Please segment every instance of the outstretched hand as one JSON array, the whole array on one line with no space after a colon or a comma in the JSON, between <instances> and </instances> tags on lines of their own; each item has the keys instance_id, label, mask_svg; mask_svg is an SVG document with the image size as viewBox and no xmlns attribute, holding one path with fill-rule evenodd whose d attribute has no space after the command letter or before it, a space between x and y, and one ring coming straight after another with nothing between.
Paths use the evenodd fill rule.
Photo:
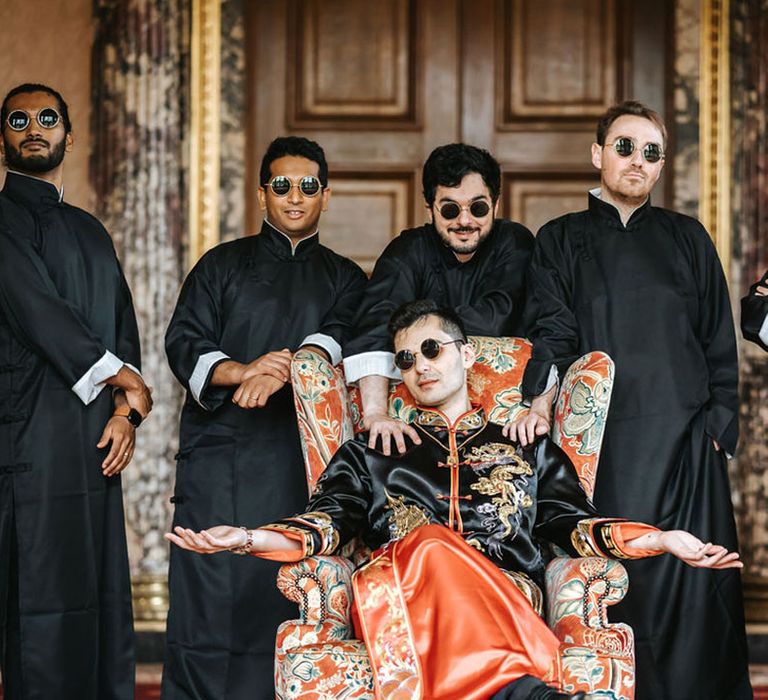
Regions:
<instances>
[{"instance_id":1,"label":"outstretched hand","mask_svg":"<svg viewBox=\"0 0 768 700\"><path fill-rule=\"evenodd\" d=\"M673 530L660 533L660 544L663 550L674 555L692 567L717 569L736 568L743 568L743 563L739 560L739 552L730 552L723 546L711 543L704 543L692 534L682 530Z\"/></svg>"},{"instance_id":2,"label":"outstretched hand","mask_svg":"<svg viewBox=\"0 0 768 700\"><path fill-rule=\"evenodd\" d=\"M164 538L184 549L204 554L209 554L228 550L245 545L247 538L247 534L242 528L224 525L220 525L198 532L177 525L171 533L165 533Z\"/></svg>"}]
</instances>

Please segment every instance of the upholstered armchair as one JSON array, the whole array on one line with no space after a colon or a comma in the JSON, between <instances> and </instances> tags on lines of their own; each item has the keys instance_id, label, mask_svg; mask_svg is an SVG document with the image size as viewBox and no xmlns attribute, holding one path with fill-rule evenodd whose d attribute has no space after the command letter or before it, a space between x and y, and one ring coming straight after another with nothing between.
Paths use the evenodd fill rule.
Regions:
<instances>
[{"instance_id":1,"label":"upholstered armchair","mask_svg":"<svg viewBox=\"0 0 768 700\"><path fill-rule=\"evenodd\" d=\"M277 697L283 700L374 700L373 673L363 641L354 639L350 613L352 601L351 576L355 566L350 559L339 557L313 557L281 568L277 582L282 593L300 605L300 619L284 622L278 630L275 668ZM608 624L606 608L624 598L628 585L626 571L619 562L596 558L573 559L557 556L548 565L546 575L546 621L561 641L557 671L562 685L568 692L589 691L606 700L634 700L634 659L632 630L624 624ZM362 428L360 404L356 389L345 385L341 371L310 351L297 351L292 364L292 379L310 492L337 448ZM613 362L604 353L588 353L572 365L562 383L556 405L552 437L570 457L588 494L593 492L597 464L614 376ZM489 420L502 424L523 414L521 387L523 371L532 351L529 342L521 338L472 338L478 359L469 376L471 399L483 405ZM408 421L415 410L413 401L402 383L390 393L389 414Z\"/></svg>"}]
</instances>

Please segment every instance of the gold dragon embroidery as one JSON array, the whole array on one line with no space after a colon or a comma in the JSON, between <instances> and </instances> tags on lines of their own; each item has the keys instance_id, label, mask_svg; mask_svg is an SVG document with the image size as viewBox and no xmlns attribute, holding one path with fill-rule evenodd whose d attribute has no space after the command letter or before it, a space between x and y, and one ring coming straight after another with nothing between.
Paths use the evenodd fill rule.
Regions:
<instances>
[{"instance_id":1,"label":"gold dragon embroidery","mask_svg":"<svg viewBox=\"0 0 768 700\"><path fill-rule=\"evenodd\" d=\"M533 472L529 464L512 451L512 462L501 464L493 469L488 477L480 477L477 482L471 484L470 488L484 495L492 496L491 502L496 509L496 516L502 526L502 531L494 536L499 539L504 539L510 535L514 527L512 520L521 508L525 509L533 506L533 501L530 495L519 489L515 483L515 477L523 477L532 476ZM492 443L479 449L490 451L495 447L514 448L504 445ZM503 456L510 456L506 452Z\"/></svg>"},{"instance_id":2,"label":"gold dragon embroidery","mask_svg":"<svg viewBox=\"0 0 768 700\"><path fill-rule=\"evenodd\" d=\"M406 505L404 496L399 496L393 497L385 490L388 505L392 512L388 520L390 533L393 539L399 539L404 537L417 527L424 525L429 524L429 518L423 510L414 505Z\"/></svg>"}]
</instances>

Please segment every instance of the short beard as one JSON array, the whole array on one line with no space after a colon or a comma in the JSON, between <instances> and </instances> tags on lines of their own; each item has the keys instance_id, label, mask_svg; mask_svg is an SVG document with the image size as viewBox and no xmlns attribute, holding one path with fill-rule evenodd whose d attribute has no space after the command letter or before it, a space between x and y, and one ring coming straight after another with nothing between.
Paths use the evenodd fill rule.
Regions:
<instances>
[{"instance_id":1,"label":"short beard","mask_svg":"<svg viewBox=\"0 0 768 700\"><path fill-rule=\"evenodd\" d=\"M477 242L457 243L449 238L449 236L444 234L438 228L437 231L444 245L449 248L452 252L462 255L474 254L491 232L490 227L489 230L484 232L479 232Z\"/></svg>"},{"instance_id":2,"label":"short beard","mask_svg":"<svg viewBox=\"0 0 768 700\"><path fill-rule=\"evenodd\" d=\"M5 148L5 163L8 169L30 174L44 174L53 170L59 166L62 162L65 154L66 140L62 139L59 143L51 147L48 155L39 155L23 156L20 149L16 149L6 143Z\"/></svg>"}]
</instances>

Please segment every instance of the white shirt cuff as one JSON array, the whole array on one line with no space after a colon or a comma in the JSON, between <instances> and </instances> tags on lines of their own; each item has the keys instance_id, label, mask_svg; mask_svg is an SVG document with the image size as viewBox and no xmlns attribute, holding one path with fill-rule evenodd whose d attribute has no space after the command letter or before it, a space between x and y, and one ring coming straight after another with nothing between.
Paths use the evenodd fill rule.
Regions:
<instances>
[{"instance_id":1,"label":"white shirt cuff","mask_svg":"<svg viewBox=\"0 0 768 700\"><path fill-rule=\"evenodd\" d=\"M329 355L332 365L337 365L342 359L342 354L341 347L335 339L325 334L319 333L309 334L301 343L300 346L313 345L322 348Z\"/></svg>"},{"instance_id":2,"label":"white shirt cuff","mask_svg":"<svg viewBox=\"0 0 768 700\"><path fill-rule=\"evenodd\" d=\"M107 350L101 358L73 385L72 390L80 399L86 405L90 404L99 394L103 389L106 384L106 380L118 373L124 364L121 360L112 353Z\"/></svg>"},{"instance_id":3,"label":"white shirt cuff","mask_svg":"<svg viewBox=\"0 0 768 700\"><path fill-rule=\"evenodd\" d=\"M559 386L559 377L557 369L555 365L551 365L549 374L545 388L542 393L546 393L554 386ZM557 392L554 397L557 398Z\"/></svg>"},{"instance_id":4,"label":"white shirt cuff","mask_svg":"<svg viewBox=\"0 0 768 700\"><path fill-rule=\"evenodd\" d=\"M374 375L387 377L392 380L401 381L400 371L394 365L394 354L386 351L375 351L357 354L343 359L346 382L352 384L364 377Z\"/></svg>"},{"instance_id":5,"label":"white shirt cuff","mask_svg":"<svg viewBox=\"0 0 768 700\"><path fill-rule=\"evenodd\" d=\"M764 344L768 345L768 316L767 314L762 324L758 335L760 339Z\"/></svg>"},{"instance_id":6,"label":"white shirt cuff","mask_svg":"<svg viewBox=\"0 0 768 700\"><path fill-rule=\"evenodd\" d=\"M230 359L229 356L220 351L213 351L204 354L199 357L189 381L189 389L196 402L205 408L201 400L201 395L208 379L210 373L214 365L223 360Z\"/></svg>"}]
</instances>

